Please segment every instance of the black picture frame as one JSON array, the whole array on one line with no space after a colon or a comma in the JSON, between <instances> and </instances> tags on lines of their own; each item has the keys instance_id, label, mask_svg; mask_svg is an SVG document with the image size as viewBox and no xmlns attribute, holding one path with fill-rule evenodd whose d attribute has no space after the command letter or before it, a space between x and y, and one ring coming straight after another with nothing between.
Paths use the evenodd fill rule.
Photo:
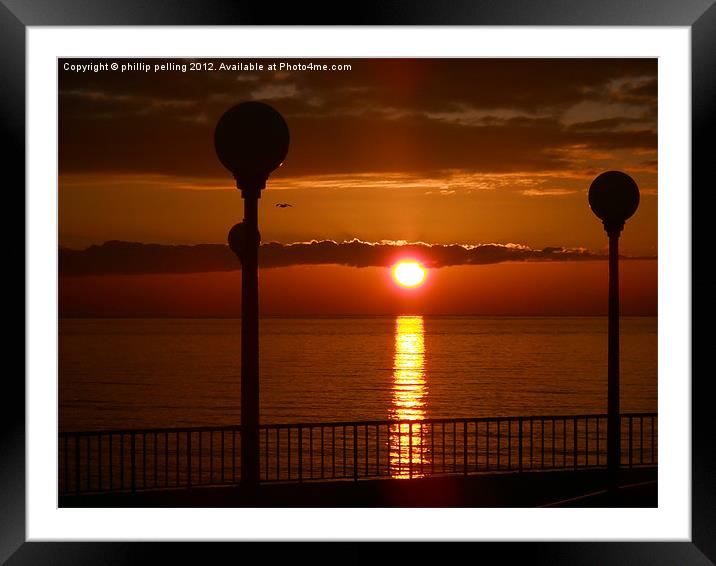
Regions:
<instances>
[{"instance_id":1,"label":"black picture frame","mask_svg":"<svg viewBox=\"0 0 716 566\"><path fill-rule=\"evenodd\" d=\"M0 0L0 122L7 145L1 157L6 193L20 195L18 187L25 186L25 74L26 26L140 25L349 25L444 25L685 26L691 28L692 80L692 188L692 211L703 213L707 184L706 175L713 160L706 138L713 131L716 107L716 0L603 0L599 2L548 0L530 3L518 0L452 0L447 3L386 1L363 2L352 11L336 3L335 8L298 3L281 7L252 5L224 0L193 0L158 2L95 0ZM539 564L612 564L691 565L716 563L716 470L715 461L716 432L711 415L712 399L708 392L709 370L705 369L682 377L692 383L692 534L690 542L647 542L635 543L584 542L482 543L479 556L496 555L505 563L524 561ZM25 405L25 384L18 371L5 371L0 434L0 562L11 564L123 564L149 561L211 563L227 550L217 545L192 545L172 543L117 543L25 542ZM705 275L704 263L699 260L708 239L694 229L695 217L692 222L692 300L701 306L692 311L692 367L707 350L704 344L696 358L698 339L706 340L704 333L696 334L696 323L710 320L714 284ZM345 556L354 560L369 559L374 551L361 547ZM13 277L10 289L20 287L20 278ZM6 206L6 218L18 213ZM25 334L13 331L11 337Z\"/></svg>"}]
</instances>

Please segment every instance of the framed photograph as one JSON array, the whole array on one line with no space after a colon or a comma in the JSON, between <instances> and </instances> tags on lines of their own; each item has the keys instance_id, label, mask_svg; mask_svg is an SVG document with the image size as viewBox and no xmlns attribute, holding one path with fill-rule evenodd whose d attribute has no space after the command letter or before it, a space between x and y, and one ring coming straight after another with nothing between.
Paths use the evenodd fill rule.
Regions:
<instances>
[{"instance_id":1,"label":"framed photograph","mask_svg":"<svg viewBox=\"0 0 716 566\"><path fill-rule=\"evenodd\" d=\"M706 164L704 134L713 116L715 9L707 2L653 10L631 5L520 8L505 4L478 12L466 2L444 10L420 5L409 16L383 4L359 21L306 25L305 16L281 13L280 27L261 17L246 18L229 6L168 8L45 6L3 8L3 119L13 140L6 162L26 189L26 376L7 397L27 400L9 407L3 454L4 560L11 564L90 561L100 553L122 564L148 552L138 541L438 540L499 542L500 555L548 563L707 563L715 557L712 436L699 379L692 380L692 258L701 239L692 236L692 188Z\"/></svg>"}]
</instances>

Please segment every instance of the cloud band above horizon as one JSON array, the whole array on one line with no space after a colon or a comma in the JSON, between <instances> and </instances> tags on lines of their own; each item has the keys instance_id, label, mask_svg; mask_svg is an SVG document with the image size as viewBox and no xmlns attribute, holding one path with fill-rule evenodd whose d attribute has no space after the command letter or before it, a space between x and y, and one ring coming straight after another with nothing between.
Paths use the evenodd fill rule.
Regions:
<instances>
[{"instance_id":1,"label":"cloud band above horizon","mask_svg":"<svg viewBox=\"0 0 716 566\"><path fill-rule=\"evenodd\" d=\"M607 259L607 255L580 248L549 247L534 249L524 245L487 243L478 245L413 243L384 241L380 242L316 240L289 244L271 242L262 244L259 251L259 267L270 268L304 265L333 264L356 267L389 267L401 259L415 259L432 268L462 265L480 265L507 262L585 261ZM94 245L82 250L59 248L59 276L116 275L234 271L241 267L236 257L226 244L173 245L150 244L116 241L109 241L99 245ZM640 256L626 259L657 259Z\"/></svg>"}]
</instances>

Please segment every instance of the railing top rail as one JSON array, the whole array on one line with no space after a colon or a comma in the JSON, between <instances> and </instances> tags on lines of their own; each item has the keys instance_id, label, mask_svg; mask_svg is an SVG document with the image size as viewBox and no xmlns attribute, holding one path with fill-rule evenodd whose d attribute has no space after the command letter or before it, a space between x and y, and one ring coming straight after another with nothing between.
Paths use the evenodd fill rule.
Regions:
<instances>
[{"instance_id":1,"label":"railing top rail","mask_svg":"<svg viewBox=\"0 0 716 566\"><path fill-rule=\"evenodd\" d=\"M158 427L144 428L122 429L102 429L74 431L60 431L58 436L78 436L101 435L110 435L151 434L155 433L160 434L171 434L176 433L222 431L240 431L241 425L220 425L216 426L206 425L205 426L181 427Z\"/></svg>"},{"instance_id":2,"label":"railing top rail","mask_svg":"<svg viewBox=\"0 0 716 566\"><path fill-rule=\"evenodd\" d=\"M592 414L565 414L510 416L442 418L431 418L416 420L400 420L394 419L349 421L310 422L267 424L260 425L260 429L274 429L321 428L363 426L381 426L415 424L425 425L434 424L504 422L554 420L593 419L597 418L606 419L608 415L604 413ZM74 436L118 435L145 434L165 434L202 432L241 431L241 425L221 425L219 426L163 427L124 429L89 430L79 431L63 431L59 433L59 437ZM658 417L658 412L635 412L633 413L621 413L621 418Z\"/></svg>"},{"instance_id":3,"label":"railing top rail","mask_svg":"<svg viewBox=\"0 0 716 566\"><path fill-rule=\"evenodd\" d=\"M423 424L460 423L508 421L551 420L597 418L607 419L608 413L595 413L593 414L570 414L548 415L506 416L482 417L429 418L421 419L395 419L348 421L336 421L313 423L293 423L265 424L259 426L263 429L320 427L363 426L410 424ZM658 412L644 412L642 413L621 413L621 418L636 417L658 417Z\"/></svg>"}]
</instances>

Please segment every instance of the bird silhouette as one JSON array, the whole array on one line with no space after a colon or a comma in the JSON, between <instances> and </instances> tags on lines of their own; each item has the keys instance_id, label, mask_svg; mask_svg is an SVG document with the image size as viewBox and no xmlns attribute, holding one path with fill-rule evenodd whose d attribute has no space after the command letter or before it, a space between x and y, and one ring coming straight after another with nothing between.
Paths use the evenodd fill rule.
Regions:
<instances>
[{"instance_id":1,"label":"bird silhouette","mask_svg":"<svg viewBox=\"0 0 716 566\"><path fill-rule=\"evenodd\" d=\"M278 203L274 206L281 208L293 207L292 206L292 205L288 203Z\"/></svg>"}]
</instances>

